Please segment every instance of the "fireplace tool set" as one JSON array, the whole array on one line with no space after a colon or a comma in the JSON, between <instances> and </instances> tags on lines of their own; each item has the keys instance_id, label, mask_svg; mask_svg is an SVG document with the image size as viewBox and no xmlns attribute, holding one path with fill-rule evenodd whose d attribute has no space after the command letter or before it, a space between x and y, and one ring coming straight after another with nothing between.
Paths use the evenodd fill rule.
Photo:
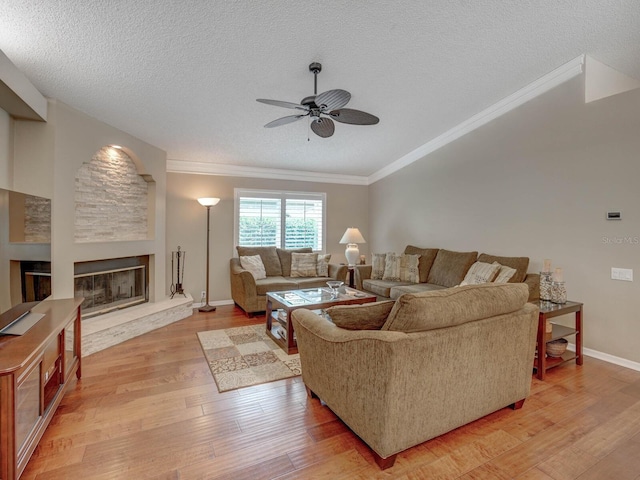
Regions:
<instances>
[{"instance_id":1,"label":"fireplace tool set","mask_svg":"<svg viewBox=\"0 0 640 480\"><path fill-rule=\"evenodd\" d=\"M170 291L171 293L170 298L173 298L175 294L181 294L186 297L183 288L182 283L184 275L184 265L186 258L186 252L181 250L181 246L177 246L177 251L172 251L172 283L170 287Z\"/></svg>"}]
</instances>

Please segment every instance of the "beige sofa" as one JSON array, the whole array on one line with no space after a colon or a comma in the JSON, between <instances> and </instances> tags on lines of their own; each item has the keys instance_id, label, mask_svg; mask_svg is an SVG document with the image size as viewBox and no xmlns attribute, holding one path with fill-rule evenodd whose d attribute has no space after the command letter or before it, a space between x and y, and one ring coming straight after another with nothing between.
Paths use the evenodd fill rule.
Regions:
<instances>
[{"instance_id":1,"label":"beige sofa","mask_svg":"<svg viewBox=\"0 0 640 480\"><path fill-rule=\"evenodd\" d=\"M287 250L274 247L237 247L238 255L245 256L260 255L267 277L257 281L250 272L242 268L239 257L235 257L230 260L230 278L232 297L235 303L249 315L266 310L266 296L267 292L319 287L326 286L327 280L336 280L345 281L348 269L346 265L329 264L328 277L291 277L291 271L292 253L312 253L311 248L291 249Z\"/></svg>"},{"instance_id":2,"label":"beige sofa","mask_svg":"<svg viewBox=\"0 0 640 480\"><path fill-rule=\"evenodd\" d=\"M377 279L372 279L372 265L360 265L356 267L355 276L355 288L375 294L381 299L389 298L395 300L405 293L416 293L443 289L459 285L463 280L470 267L476 262L490 263L497 262L502 265L516 269L515 275L510 279L508 283L526 283L529 288L529 301L537 300L539 296L539 273L527 273L529 262L529 257L512 257L496 256L483 253L478 256L478 252L459 252L435 248L421 248L409 245L405 249L404 254L420 255L419 264L419 283L414 283Z\"/></svg>"},{"instance_id":3,"label":"beige sofa","mask_svg":"<svg viewBox=\"0 0 640 480\"><path fill-rule=\"evenodd\" d=\"M332 307L326 311L334 321L352 329L341 328L331 321L308 310L299 309L292 314L302 366L302 377L310 396L317 396L372 449L381 468L392 466L397 453L508 406L520 408L530 391L538 320L538 308L527 301L529 293L525 284L486 284L404 295L399 300L365 305ZM358 325L374 328L382 329L359 330Z\"/></svg>"}]
</instances>

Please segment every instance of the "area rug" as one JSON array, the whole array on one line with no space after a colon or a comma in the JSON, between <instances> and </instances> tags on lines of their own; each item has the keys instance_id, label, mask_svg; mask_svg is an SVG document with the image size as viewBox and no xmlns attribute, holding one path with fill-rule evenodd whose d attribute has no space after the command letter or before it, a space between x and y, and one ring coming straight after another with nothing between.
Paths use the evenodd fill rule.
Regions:
<instances>
[{"instance_id":1,"label":"area rug","mask_svg":"<svg viewBox=\"0 0 640 480\"><path fill-rule=\"evenodd\" d=\"M219 391L223 392L245 387L274 381L300 375L301 369L299 354L288 355L274 342L266 334L264 324L258 325L201 332L197 333L201 345Z\"/></svg>"}]
</instances>

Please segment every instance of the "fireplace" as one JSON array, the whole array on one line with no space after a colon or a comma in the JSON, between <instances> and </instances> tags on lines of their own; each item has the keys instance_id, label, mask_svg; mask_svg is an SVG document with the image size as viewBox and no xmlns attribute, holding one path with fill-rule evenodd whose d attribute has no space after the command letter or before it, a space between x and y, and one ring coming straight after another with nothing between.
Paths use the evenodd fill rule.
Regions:
<instances>
[{"instance_id":1,"label":"fireplace","mask_svg":"<svg viewBox=\"0 0 640 480\"><path fill-rule=\"evenodd\" d=\"M51 295L51 263L42 261L20 261L21 286L22 300L24 302L41 301Z\"/></svg>"},{"instance_id":2,"label":"fireplace","mask_svg":"<svg viewBox=\"0 0 640 480\"><path fill-rule=\"evenodd\" d=\"M148 302L148 276L149 256L139 256L77 263L74 267L74 285L75 295L85 297L82 306L82 318L84 319L142 303Z\"/></svg>"}]
</instances>

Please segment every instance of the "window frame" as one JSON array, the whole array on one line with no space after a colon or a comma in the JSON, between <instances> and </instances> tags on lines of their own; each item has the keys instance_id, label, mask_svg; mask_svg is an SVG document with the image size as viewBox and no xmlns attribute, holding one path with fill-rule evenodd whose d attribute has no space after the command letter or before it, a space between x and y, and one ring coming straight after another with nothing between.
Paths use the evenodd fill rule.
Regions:
<instances>
[{"instance_id":1,"label":"window frame","mask_svg":"<svg viewBox=\"0 0 640 480\"><path fill-rule=\"evenodd\" d=\"M293 191L234 188L234 239L233 243L234 255L236 254L236 248L239 244L239 240L240 230L239 226L240 220L240 198L271 198L280 200L280 239L281 245L274 245L278 248L284 248L285 241L286 221L286 199L322 201L322 226L320 236L322 244L322 249L313 251L319 253L324 253L326 250L327 226L326 219L327 201L327 196L325 192L309 192Z\"/></svg>"}]
</instances>

